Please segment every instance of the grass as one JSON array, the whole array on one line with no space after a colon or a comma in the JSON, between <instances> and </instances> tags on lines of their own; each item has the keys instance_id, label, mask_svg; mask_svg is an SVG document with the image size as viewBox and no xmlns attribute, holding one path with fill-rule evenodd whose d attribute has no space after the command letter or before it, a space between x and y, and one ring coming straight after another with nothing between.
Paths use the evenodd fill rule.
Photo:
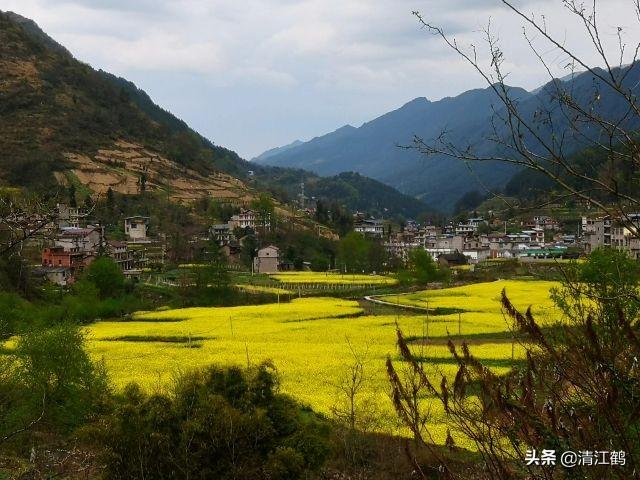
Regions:
<instances>
[{"instance_id":1,"label":"grass","mask_svg":"<svg viewBox=\"0 0 640 480\"><path fill-rule=\"evenodd\" d=\"M429 373L439 385L440 375L455 376L456 368L446 345L446 339L452 336L455 341L470 340L473 355L498 373L504 373L524 357L525 352L505 338L506 326L497 301L502 288L506 287L515 305L524 309L533 301L536 305L534 311L554 313L547 295L551 282L497 282L398 296L402 301L420 303L429 297L430 307L463 308L465 313L433 316L411 314L396 316L382 306L377 316L375 306L364 311L358 302L333 298L300 298L288 303L236 307L196 308L137 313L127 322L100 322L87 328L89 347L94 358L103 360L118 388L134 380L147 389L163 388L177 372L213 363L228 365L246 365L272 359L282 378L282 390L318 411L328 414L338 398L338 385L354 361L354 352L363 358L368 379L366 395L374 401L385 432L405 433L398 425L390 400L384 363L387 357L397 358L395 328L397 323L407 336L418 340L413 349L427 361ZM442 407L433 402L431 429L437 441L445 441L446 429ZM180 340L198 338L197 348L187 348ZM471 447L460 438L455 438L459 445Z\"/></svg>"}]
</instances>

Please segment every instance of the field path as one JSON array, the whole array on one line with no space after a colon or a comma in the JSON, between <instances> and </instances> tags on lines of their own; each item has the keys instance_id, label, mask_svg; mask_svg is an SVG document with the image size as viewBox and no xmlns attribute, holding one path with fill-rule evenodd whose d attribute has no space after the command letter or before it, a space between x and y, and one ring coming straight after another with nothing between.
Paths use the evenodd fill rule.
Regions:
<instances>
[{"instance_id":1,"label":"field path","mask_svg":"<svg viewBox=\"0 0 640 480\"><path fill-rule=\"evenodd\" d=\"M369 295L362 297L367 301L377 304L382 305L395 307L413 311L428 312L427 308L397 303L390 302L382 300L376 297L386 296L390 296L388 295ZM398 296L405 295L409 295L416 292L411 292L409 293L405 293L397 294Z\"/></svg>"}]
</instances>

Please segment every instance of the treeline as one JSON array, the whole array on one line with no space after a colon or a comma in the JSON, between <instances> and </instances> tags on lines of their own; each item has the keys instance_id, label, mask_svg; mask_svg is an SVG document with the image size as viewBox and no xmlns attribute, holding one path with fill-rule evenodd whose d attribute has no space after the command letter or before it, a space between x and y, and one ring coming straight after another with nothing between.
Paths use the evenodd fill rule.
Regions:
<instances>
[{"instance_id":1,"label":"treeline","mask_svg":"<svg viewBox=\"0 0 640 480\"><path fill-rule=\"evenodd\" d=\"M435 211L416 198L401 193L394 188L372 179L353 172L346 172L335 176L321 177L315 174L304 170L276 167L267 167L256 165L255 170L258 185L272 192L275 197L286 203L298 202L302 181L305 186L305 193L309 205L315 205L316 200L327 203L336 202L349 211L358 211L363 212L371 216L387 218L434 218L440 216Z\"/></svg>"}]
</instances>

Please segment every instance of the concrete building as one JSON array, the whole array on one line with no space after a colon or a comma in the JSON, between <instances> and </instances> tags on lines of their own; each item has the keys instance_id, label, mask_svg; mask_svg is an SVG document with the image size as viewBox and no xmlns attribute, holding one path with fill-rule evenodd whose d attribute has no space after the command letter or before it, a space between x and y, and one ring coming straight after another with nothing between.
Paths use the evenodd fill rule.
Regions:
<instances>
[{"instance_id":1,"label":"concrete building","mask_svg":"<svg viewBox=\"0 0 640 480\"><path fill-rule=\"evenodd\" d=\"M236 240L233 234L233 230L228 223L226 224L220 224L212 225L209 230L209 234L211 239L215 241L219 246L224 246L229 244L232 240Z\"/></svg>"},{"instance_id":2,"label":"concrete building","mask_svg":"<svg viewBox=\"0 0 640 480\"><path fill-rule=\"evenodd\" d=\"M77 207L71 207L65 204L57 204L56 209L58 228L80 228L86 223L87 214L84 210Z\"/></svg>"},{"instance_id":3,"label":"concrete building","mask_svg":"<svg viewBox=\"0 0 640 480\"><path fill-rule=\"evenodd\" d=\"M136 265L136 259L133 250L129 249L127 242L117 242L113 241L108 243L107 248L108 254L121 269L125 272L135 269Z\"/></svg>"},{"instance_id":4,"label":"concrete building","mask_svg":"<svg viewBox=\"0 0 640 480\"><path fill-rule=\"evenodd\" d=\"M93 253L97 251L104 239L102 227L93 226L89 226L85 228L68 227L62 229L54 241L56 247L61 247L64 251L76 253Z\"/></svg>"},{"instance_id":5,"label":"concrete building","mask_svg":"<svg viewBox=\"0 0 640 480\"><path fill-rule=\"evenodd\" d=\"M249 228L255 230L257 226L258 220L258 216L256 212L252 210L246 209L242 209L240 213L233 215L228 223L230 230L232 231L236 228Z\"/></svg>"},{"instance_id":6,"label":"concrete building","mask_svg":"<svg viewBox=\"0 0 640 480\"><path fill-rule=\"evenodd\" d=\"M148 236L148 231L149 217L141 216L126 217L124 225L125 229L125 233L129 240L133 241L146 240Z\"/></svg>"},{"instance_id":7,"label":"concrete building","mask_svg":"<svg viewBox=\"0 0 640 480\"><path fill-rule=\"evenodd\" d=\"M279 251L278 247L271 245L258 250L254 261L254 271L257 273L275 273L279 271L279 266L280 262L279 257Z\"/></svg>"},{"instance_id":8,"label":"concrete building","mask_svg":"<svg viewBox=\"0 0 640 480\"><path fill-rule=\"evenodd\" d=\"M640 258L640 238L638 238L638 232L640 232L640 213L632 213L626 215L625 219L621 218L615 219L609 216L605 216L593 218L587 217L583 217L582 222L582 243L585 253L589 254L597 248L613 248L626 251L634 258Z\"/></svg>"},{"instance_id":9,"label":"concrete building","mask_svg":"<svg viewBox=\"0 0 640 480\"><path fill-rule=\"evenodd\" d=\"M354 224L354 231L362 234L366 236L378 237L380 238L384 236L384 225L382 220L374 219L370 219L366 220L360 220Z\"/></svg>"},{"instance_id":10,"label":"concrete building","mask_svg":"<svg viewBox=\"0 0 640 480\"><path fill-rule=\"evenodd\" d=\"M72 274L71 269L62 267L41 267L39 268L35 268L32 272L33 276L42 278L51 283L61 286L65 286L72 282L73 277Z\"/></svg>"}]
</instances>

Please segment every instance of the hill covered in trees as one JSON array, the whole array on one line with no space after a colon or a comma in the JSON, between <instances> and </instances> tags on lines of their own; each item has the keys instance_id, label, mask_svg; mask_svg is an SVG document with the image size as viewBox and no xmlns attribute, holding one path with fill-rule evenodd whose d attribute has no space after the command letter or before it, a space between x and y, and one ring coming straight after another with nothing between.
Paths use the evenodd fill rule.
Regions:
<instances>
[{"instance_id":1,"label":"hill covered in trees","mask_svg":"<svg viewBox=\"0 0 640 480\"><path fill-rule=\"evenodd\" d=\"M109 188L129 195L145 189L162 191L179 200L189 200L204 196L216 198L248 200L259 190L276 190L282 199L297 195L301 180L308 183L310 196L327 196L353 210L386 211L396 214L414 216L425 208L422 203L363 177L345 177L333 180L320 180L316 175L261 166L245 161L231 150L215 144L193 130L183 121L154 103L148 94L129 81L80 62L30 20L13 13L0 13L0 184L24 187L42 192L53 192L61 185L75 185L102 194Z\"/></svg>"}]
</instances>

